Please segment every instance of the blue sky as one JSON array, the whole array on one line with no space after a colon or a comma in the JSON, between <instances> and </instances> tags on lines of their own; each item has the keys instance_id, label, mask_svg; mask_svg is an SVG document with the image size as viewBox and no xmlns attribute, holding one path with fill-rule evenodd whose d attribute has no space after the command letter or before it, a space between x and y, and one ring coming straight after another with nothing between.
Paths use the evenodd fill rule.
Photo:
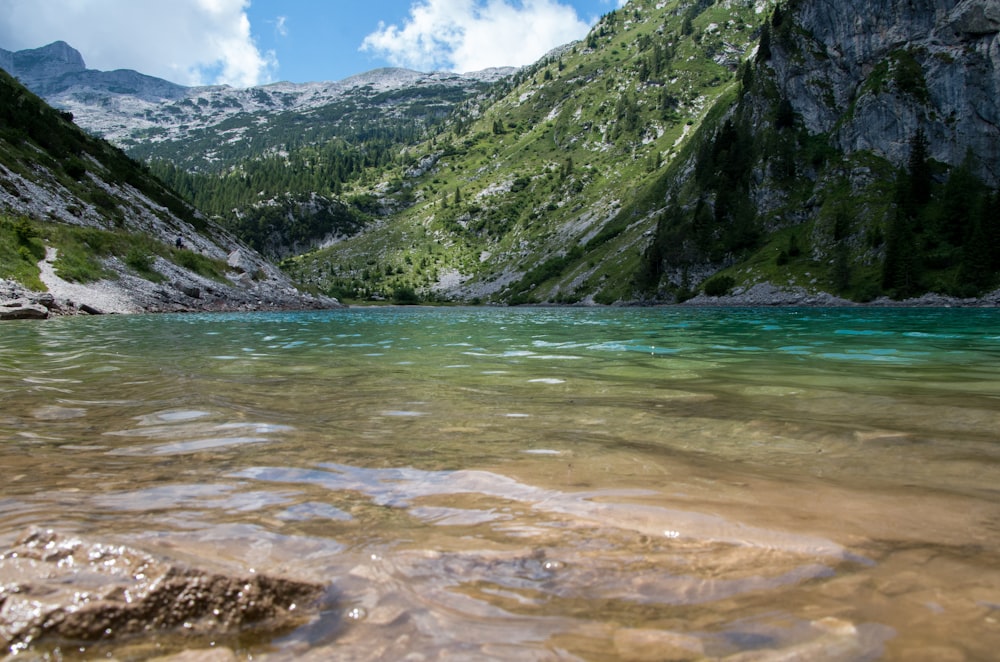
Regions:
<instances>
[{"instance_id":1,"label":"blue sky","mask_svg":"<svg viewBox=\"0 0 1000 662\"><path fill-rule=\"evenodd\" d=\"M622 0L325 0L57 0L0 0L0 49L19 50L64 40L81 51L88 67L101 70L132 69L187 85L224 83L240 87L282 81L337 80L375 68L398 65L419 70L475 71L492 66L520 66L533 62L554 47L582 37L600 16L624 4Z\"/></svg>"}]
</instances>

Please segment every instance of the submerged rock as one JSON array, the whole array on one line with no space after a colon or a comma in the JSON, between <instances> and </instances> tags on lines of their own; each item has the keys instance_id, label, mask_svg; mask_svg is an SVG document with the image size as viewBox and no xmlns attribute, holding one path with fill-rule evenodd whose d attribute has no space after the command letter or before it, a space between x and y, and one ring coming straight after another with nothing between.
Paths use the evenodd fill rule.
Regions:
<instances>
[{"instance_id":1,"label":"submerged rock","mask_svg":"<svg viewBox=\"0 0 1000 662\"><path fill-rule=\"evenodd\" d=\"M237 632L252 625L277 630L296 624L323 595L323 586L257 574L238 575L219 570L202 570L125 546L87 541L33 528L0 557L0 646L13 652L40 641L106 641L142 634L178 630L188 634L217 635Z\"/></svg>"}]
</instances>

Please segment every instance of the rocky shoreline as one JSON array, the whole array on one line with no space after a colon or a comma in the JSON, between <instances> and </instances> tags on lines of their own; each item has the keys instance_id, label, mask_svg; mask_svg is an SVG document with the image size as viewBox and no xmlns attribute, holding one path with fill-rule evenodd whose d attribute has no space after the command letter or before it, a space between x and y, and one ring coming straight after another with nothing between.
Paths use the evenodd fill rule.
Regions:
<instances>
[{"instance_id":1,"label":"rocky shoreline","mask_svg":"<svg viewBox=\"0 0 1000 662\"><path fill-rule=\"evenodd\" d=\"M174 282L156 285L127 274L120 274L117 281L102 281L83 285L45 278L49 292L31 291L14 282L0 279L0 320L45 319L51 316L178 312L244 312L336 309L344 306L335 299L310 295L289 287L270 290L260 287L250 291L225 287L213 282ZM701 294L677 305L687 307L731 306L744 307L929 307L1000 307L1000 289L978 298L957 298L935 293L926 293L916 298L897 300L882 297L866 303L855 302L824 292L811 292L801 287L779 287L769 283L760 283L748 288L738 288L729 295L712 297Z\"/></svg>"},{"instance_id":2,"label":"rocky shoreline","mask_svg":"<svg viewBox=\"0 0 1000 662\"><path fill-rule=\"evenodd\" d=\"M826 292L811 292L801 286L780 287L767 282L756 284L748 288L737 288L729 295L712 297L701 294L680 304L686 306L790 306L821 307L993 307L1000 306L1000 289L978 298L959 298L930 292L914 298L899 300L881 297L869 302L861 303L841 298Z\"/></svg>"},{"instance_id":3,"label":"rocky shoreline","mask_svg":"<svg viewBox=\"0 0 1000 662\"><path fill-rule=\"evenodd\" d=\"M53 316L150 313L223 312L241 312L341 309L342 304L333 299L315 297L295 291L282 291L263 294L257 297L232 297L215 290L183 290L176 286L163 286L137 293L129 293L118 288L110 287L103 281L90 288L92 295L74 296L58 296L50 292L31 291L12 281L0 280L0 320L46 319Z\"/></svg>"},{"instance_id":4,"label":"rocky shoreline","mask_svg":"<svg viewBox=\"0 0 1000 662\"><path fill-rule=\"evenodd\" d=\"M164 277L164 282L156 283L135 276L117 259L108 260L105 266L115 274L114 278L84 284L65 281L57 275L53 266L56 254L51 248L45 258L38 263L40 278L47 288L46 292L32 291L13 281L0 279L0 320L45 319L51 316L179 312L236 312L333 309L343 306L335 299L301 292L292 287L288 280L269 276L258 281L251 276L254 264L244 264L244 257L238 249L229 256L229 285L202 277L160 258L154 266Z\"/></svg>"}]
</instances>

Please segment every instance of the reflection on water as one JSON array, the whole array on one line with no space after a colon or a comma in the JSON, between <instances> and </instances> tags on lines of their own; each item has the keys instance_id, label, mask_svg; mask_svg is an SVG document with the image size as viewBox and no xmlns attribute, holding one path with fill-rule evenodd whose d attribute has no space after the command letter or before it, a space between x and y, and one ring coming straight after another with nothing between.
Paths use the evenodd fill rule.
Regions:
<instances>
[{"instance_id":1,"label":"reflection on water","mask_svg":"<svg viewBox=\"0 0 1000 662\"><path fill-rule=\"evenodd\" d=\"M1000 313L974 310L733 310L387 309L298 314L143 316L5 324L0 339L0 451L5 475L0 498L0 541L6 546L30 524L203 557L329 584L338 597L337 608L278 640L219 642L253 658L585 660L989 659L1000 645L1000 406ZM177 642L156 640L110 652L140 658L173 650Z\"/></svg>"}]
</instances>

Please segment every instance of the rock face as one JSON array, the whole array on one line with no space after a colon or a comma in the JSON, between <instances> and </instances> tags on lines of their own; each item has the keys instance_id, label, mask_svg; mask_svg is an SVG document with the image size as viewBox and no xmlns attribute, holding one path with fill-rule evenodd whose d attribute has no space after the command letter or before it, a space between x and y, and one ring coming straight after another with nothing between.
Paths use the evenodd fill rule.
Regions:
<instances>
[{"instance_id":1,"label":"rock face","mask_svg":"<svg viewBox=\"0 0 1000 662\"><path fill-rule=\"evenodd\" d=\"M896 163L906 163L911 137L922 127L929 142L931 157L949 165L958 166L971 152L985 181L995 186L1000 180L1000 45L1000 0L808 0L800 2L791 19L799 29L786 30L783 37L775 38L770 61L779 88L811 133L826 133L846 153L868 149Z\"/></svg>"},{"instance_id":2,"label":"rock face","mask_svg":"<svg viewBox=\"0 0 1000 662\"><path fill-rule=\"evenodd\" d=\"M11 52L0 49L0 67L14 74L28 87L41 96L50 96L83 89L104 89L119 94L129 94L148 100L170 100L182 97L186 88L167 81L128 70L105 72L87 69L81 53L65 42L58 41L40 48Z\"/></svg>"},{"instance_id":3,"label":"rock face","mask_svg":"<svg viewBox=\"0 0 1000 662\"><path fill-rule=\"evenodd\" d=\"M318 585L255 574L241 576L186 567L125 546L88 542L75 537L64 537L49 531L31 530L0 558L0 648L17 651L39 641L93 642L178 629L190 634L223 635L254 626L277 629L296 623L320 598L324 590Z\"/></svg>"},{"instance_id":4,"label":"rock face","mask_svg":"<svg viewBox=\"0 0 1000 662\"><path fill-rule=\"evenodd\" d=\"M6 70L23 72L23 79L32 83L43 81L57 80L66 76L82 72L86 69L84 61L80 53L65 42L57 41L43 47L14 52L0 50L0 65Z\"/></svg>"},{"instance_id":5,"label":"rock face","mask_svg":"<svg viewBox=\"0 0 1000 662\"><path fill-rule=\"evenodd\" d=\"M49 309L42 305L35 303L28 299L19 299L0 303L0 320L37 319L46 319L49 314Z\"/></svg>"}]
</instances>

